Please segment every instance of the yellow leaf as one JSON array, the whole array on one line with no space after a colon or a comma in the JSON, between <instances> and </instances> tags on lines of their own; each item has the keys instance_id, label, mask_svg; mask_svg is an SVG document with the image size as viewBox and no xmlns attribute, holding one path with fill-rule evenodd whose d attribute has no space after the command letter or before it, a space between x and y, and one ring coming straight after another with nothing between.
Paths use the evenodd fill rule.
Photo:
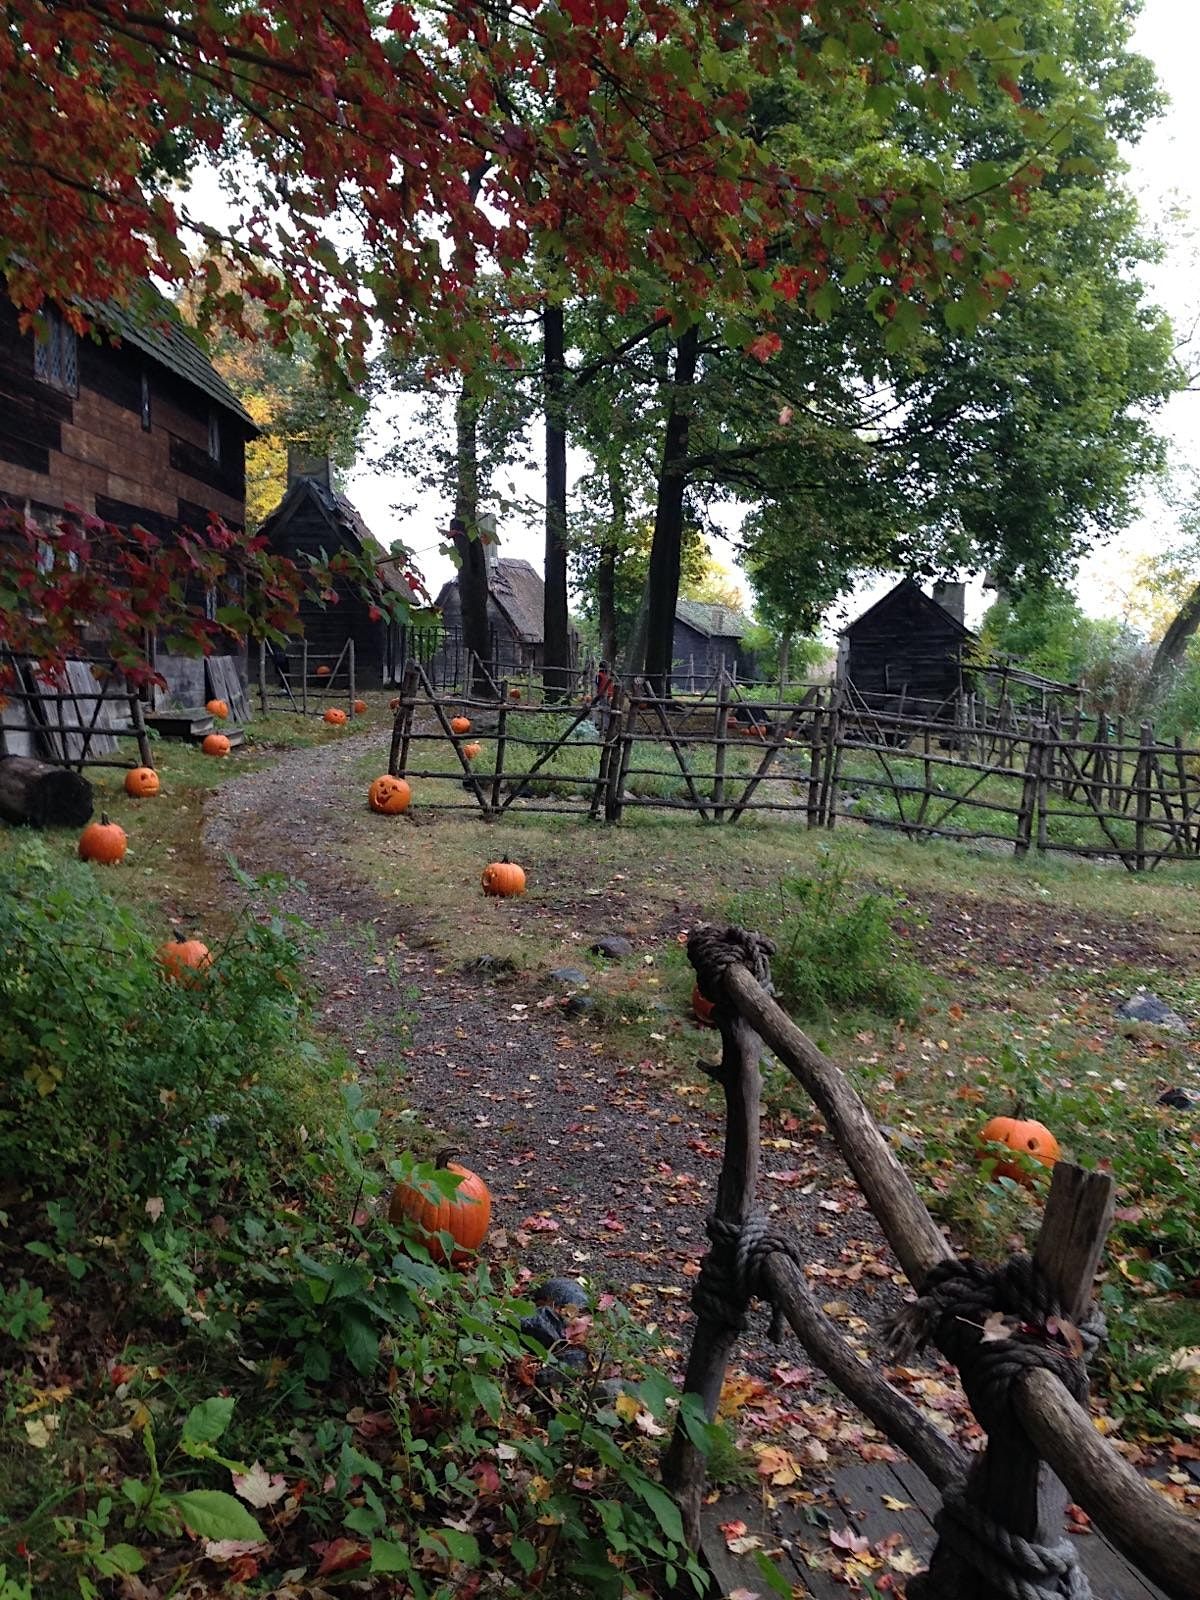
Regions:
<instances>
[{"instance_id":1,"label":"yellow leaf","mask_svg":"<svg viewBox=\"0 0 1200 1600\"><path fill-rule=\"evenodd\" d=\"M758 1474L775 1486L787 1486L796 1482L802 1474L801 1464L782 1447L775 1445L768 1445L757 1451L758 1462L757 1469Z\"/></svg>"},{"instance_id":2,"label":"yellow leaf","mask_svg":"<svg viewBox=\"0 0 1200 1600\"><path fill-rule=\"evenodd\" d=\"M543 1501L549 1498L551 1491L551 1483L541 1475L535 1475L529 1480L528 1489L530 1498L537 1502Z\"/></svg>"},{"instance_id":3,"label":"yellow leaf","mask_svg":"<svg viewBox=\"0 0 1200 1600\"><path fill-rule=\"evenodd\" d=\"M639 1402L631 1395L622 1392L615 1400L614 1407L618 1416L625 1422L632 1422L636 1420L641 1409Z\"/></svg>"},{"instance_id":4,"label":"yellow leaf","mask_svg":"<svg viewBox=\"0 0 1200 1600\"><path fill-rule=\"evenodd\" d=\"M49 1445L52 1428L57 1424L57 1418L51 1414L44 1417L29 1418L24 1422L25 1430L29 1444L38 1449L44 1449Z\"/></svg>"},{"instance_id":5,"label":"yellow leaf","mask_svg":"<svg viewBox=\"0 0 1200 1600\"><path fill-rule=\"evenodd\" d=\"M889 1552L887 1558L889 1563L895 1570L907 1575L914 1575L924 1571L926 1564L916 1557L910 1549L904 1547L897 1550Z\"/></svg>"},{"instance_id":6,"label":"yellow leaf","mask_svg":"<svg viewBox=\"0 0 1200 1600\"><path fill-rule=\"evenodd\" d=\"M34 1396L27 1404L17 1408L17 1415L28 1415L41 1410L50 1405L56 1404L70 1397L72 1391L68 1385L57 1385L44 1390L34 1390Z\"/></svg>"},{"instance_id":7,"label":"yellow leaf","mask_svg":"<svg viewBox=\"0 0 1200 1600\"><path fill-rule=\"evenodd\" d=\"M887 1495L882 1496L883 1503L887 1509L894 1511L911 1508L911 1503L905 1502L893 1496Z\"/></svg>"}]
</instances>

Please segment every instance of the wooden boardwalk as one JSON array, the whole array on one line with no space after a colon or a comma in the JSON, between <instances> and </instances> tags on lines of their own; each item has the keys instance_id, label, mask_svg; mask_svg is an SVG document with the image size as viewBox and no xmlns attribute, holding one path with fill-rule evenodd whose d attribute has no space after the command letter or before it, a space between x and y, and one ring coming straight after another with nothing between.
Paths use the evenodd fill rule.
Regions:
<instances>
[{"instance_id":1,"label":"wooden boardwalk","mask_svg":"<svg viewBox=\"0 0 1200 1600\"><path fill-rule=\"evenodd\" d=\"M745 1523L748 1535L758 1535L798 1597L807 1595L816 1600L845 1600L850 1592L845 1582L806 1559L810 1556L842 1554L829 1543L828 1528L819 1527L804 1514L812 1508L785 1504L768 1514L755 1496L739 1493L704 1508L702 1524L702 1552L723 1597L740 1590L762 1595L766 1590L753 1553L732 1555L720 1526L736 1520ZM900 1535L890 1548L908 1550L924 1567L936 1541L932 1518L940 1503L936 1489L914 1464L903 1459L889 1464L865 1464L841 1471L833 1482L830 1529L849 1528L866 1538L872 1547ZM1074 1540L1097 1600L1166 1600L1163 1592L1137 1573L1122 1556L1096 1532ZM873 1575L877 1579L890 1569L885 1555ZM884 1497L900 1505L890 1510Z\"/></svg>"}]
</instances>

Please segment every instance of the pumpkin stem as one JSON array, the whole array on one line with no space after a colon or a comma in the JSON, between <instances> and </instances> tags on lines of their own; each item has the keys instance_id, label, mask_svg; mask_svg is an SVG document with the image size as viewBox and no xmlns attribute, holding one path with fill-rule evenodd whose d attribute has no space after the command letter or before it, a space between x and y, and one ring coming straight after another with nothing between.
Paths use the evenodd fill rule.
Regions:
<instances>
[{"instance_id":1,"label":"pumpkin stem","mask_svg":"<svg viewBox=\"0 0 1200 1600\"><path fill-rule=\"evenodd\" d=\"M445 1147L437 1152L434 1159L434 1165L437 1170L446 1170L450 1162L464 1153L455 1147Z\"/></svg>"},{"instance_id":2,"label":"pumpkin stem","mask_svg":"<svg viewBox=\"0 0 1200 1600\"><path fill-rule=\"evenodd\" d=\"M108 814L102 811L100 820L102 826L107 826L111 823Z\"/></svg>"}]
</instances>

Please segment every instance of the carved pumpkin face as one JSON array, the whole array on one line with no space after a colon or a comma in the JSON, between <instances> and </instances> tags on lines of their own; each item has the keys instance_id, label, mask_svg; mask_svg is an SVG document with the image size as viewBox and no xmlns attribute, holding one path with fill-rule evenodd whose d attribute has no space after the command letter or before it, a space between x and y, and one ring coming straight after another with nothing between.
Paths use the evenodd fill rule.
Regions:
<instances>
[{"instance_id":1,"label":"carved pumpkin face","mask_svg":"<svg viewBox=\"0 0 1200 1600\"><path fill-rule=\"evenodd\" d=\"M136 767L127 772L123 785L126 794L134 798L153 797L160 793L160 780L156 771L149 767Z\"/></svg>"},{"instance_id":2,"label":"carved pumpkin face","mask_svg":"<svg viewBox=\"0 0 1200 1600\"><path fill-rule=\"evenodd\" d=\"M169 978L187 987L197 986L202 974L212 965L211 952L203 942L195 938L185 939L180 933L157 948L156 958Z\"/></svg>"},{"instance_id":3,"label":"carved pumpkin face","mask_svg":"<svg viewBox=\"0 0 1200 1600\"><path fill-rule=\"evenodd\" d=\"M1061 1157L1060 1147L1054 1135L1040 1122L1009 1117L994 1117L986 1124L979 1134L980 1159L994 1158L995 1152L988 1145L1001 1144L1044 1167L1052 1167ZM1028 1187L1032 1186L1029 1172L1023 1164L1001 1160L996 1164L994 1176L1009 1178Z\"/></svg>"},{"instance_id":4,"label":"carved pumpkin face","mask_svg":"<svg viewBox=\"0 0 1200 1600\"><path fill-rule=\"evenodd\" d=\"M231 747L230 740L226 735L214 732L207 735L202 742L201 749L207 755L220 758L229 756Z\"/></svg>"},{"instance_id":5,"label":"carved pumpkin face","mask_svg":"<svg viewBox=\"0 0 1200 1600\"><path fill-rule=\"evenodd\" d=\"M512 701L520 701L521 697L521 691L516 688L511 688L509 696Z\"/></svg>"},{"instance_id":6,"label":"carved pumpkin face","mask_svg":"<svg viewBox=\"0 0 1200 1600\"><path fill-rule=\"evenodd\" d=\"M124 857L127 849L127 835L119 825L111 822L107 814L102 812L100 822L91 822L82 830L78 844L78 854L81 859L99 864L119 864Z\"/></svg>"},{"instance_id":7,"label":"carved pumpkin face","mask_svg":"<svg viewBox=\"0 0 1200 1600\"><path fill-rule=\"evenodd\" d=\"M354 700L354 713L359 716L364 715L367 711L367 703L361 699Z\"/></svg>"},{"instance_id":8,"label":"carved pumpkin face","mask_svg":"<svg viewBox=\"0 0 1200 1600\"><path fill-rule=\"evenodd\" d=\"M450 1258L455 1265L466 1260L479 1249L487 1236L491 1213L491 1197L487 1186L479 1176L453 1161L439 1160L438 1166L462 1177L453 1198L428 1198L417 1188L402 1182L394 1189L389 1206L389 1220L397 1224L407 1218L416 1224L432 1260L445 1263L445 1252L438 1234L447 1232L456 1244Z\"/></svg>"},{"instance_id":9,"label":"carved pumpkin face","mask_svg":"<svg viewBox=\"0 0 1200 1600\"><path fill-rule=\"evenodd\" d=\"M402 813L408 809L412 798L410 786L406 780L388 775L382 775L374 780L370 786L368 796L370 808L376 812L390 815Z\"/></svg>"},{"instance_id":10,"label":"carved pumpkin face","mask_svg":"<svg viewBox=\"0 0 1200 1600\"><path fill-rule=\"evenodd\" d=\"M323 721L327 724L333 726L341 726L346 724L347 718L345 711L336 707L330 707L323 714Z\"/></svg>"},{"instance_id":11,"label":"carved pumpkin face","mask_svg":"<svg viewBox=\"0 0 1200 1600\"><path fill-rule=\"evenodd\" d=\"M462 752L466 759L470 761L478 757L481 752L482 748L481 744L474 742L468 742L462 746Z\"/></svg>"},{"instance_id":12,"label":"carved pumpkin face","mask_svg":"<svg viewBox=\"0 0 1200 1600\"><path fill-rule=\"evenodd\" d=\"M205 708L209 715L219 720L226 720L229 715L228 703L223 700L214 698L208 701Z\"/></svg>"},{"instance_id":13,"label":"carved pumpkin face","mask_svg":"<svg viewBox=\"0 0 1200 1600\"><path fill-rule=\"evenodd\" d=\"M471 725L470 719L462 715L458 715L451 719L450 726L452 732L459 735L467 733L470 729Z\"/></svg>"},{"instance_id":14,"label":"carved pumpkin face","mask_svg":"<svg viewBox=\"0 0 1200 1600\"><path fill-rule=\"evenodd\" d=\"M484 870L481 881L484 894L495 897L507 897L523 895L526 887L526 876L524 870L518 865L505 860L487 865Z\"/></svg>"}]
</instances>

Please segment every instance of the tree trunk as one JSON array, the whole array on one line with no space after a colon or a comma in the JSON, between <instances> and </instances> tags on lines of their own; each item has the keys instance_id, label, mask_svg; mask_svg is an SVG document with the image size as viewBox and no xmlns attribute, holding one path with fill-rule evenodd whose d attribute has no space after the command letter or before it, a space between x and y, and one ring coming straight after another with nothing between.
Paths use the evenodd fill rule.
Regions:
<instances>
[{"instance_id":1,"label":"tree trunk","mask_svg":"<svg viewBox=\"0 0 1200 1600\"><path fill-rule=\"evenodd\" d=\"M544 613L543 686L547 699L561 699L570 691L570 651L567 585L567 449L565 406L565 343L563 307L547 304L543 316L543 386L545 417L545 451L546 527Z\"/></svg>"},{"instance_id":2,"label":"tree trunk","mask_svg":"<svg viewBox=\"0 0 1200 1600\"><path fill-rule=\"evenodd\" d=\"M1189 642L1200 623L1200 585L1197 585L1187 597L1164 634L1153 659L1148 678L1145 699L1147 704L1152 703L1163 690L1171 673L1181 665Z\"/></svg>"},{"instance_id":3,"label":"tree trunk","mask_svg":"<svg viewBox=\"0 0 1200 1600\"><path fill-rule=\"evenodd\" d=\"M791 633L789 629L781 634L779 649L778 666L779 691L782 698L786 689L790 662Z\"/></svg>"},{"instance_id":4,"label":"tree trunk","mask_svg":"<svg viewBox=\"0 0 1200 1600\"><path fill-rule=\"evenodd\" d=\"M93 793L91 784L79 774L69 769L24 756L0 757L0 818L10 823L41 828L51 826L83 826L93 814Z\"/></svg>"},{"instance_id":5,"label":"tree trunk","mask_svg":"<svg viewBox=\"0 0 1200 1600\"><path fill-rule=\"evenodd\" d=\"M665 431L663 458L659 479L655 522L649 566L645 671L655 694L664 695L669 691L673 651L673 634L680 575L688 449L692 402L691 392L698 364L700 330L698 325L689 328L677 342L671 393Z\"/></svg>"},{"instance_id":6,"label":"tree trunk","mask_svg":"<svg viewBox=\"0 0 1200 1600\"><path fill-rule=\"evenodd\" d=\"M480 403L463 386L456 400L456 478L455 517L464 524L465 533L453 533L453 543L460 562L458 584L461 603L462 634L465 647L471 654L468 687L473 696L483 697L489 692L486 678L479 664L488 661L490 646L487 608L488 596L487 561L483 545L478 535L478 465L477 430Z\"/></svg>"},{"instance_id":7,"label":"tree trunk","mask_svg":"<svg viewBox=\"0 0 1200 1600\"><path fill-rule=\"evenodd\" d=\"M619 466L610 461L607 472L612 518L609 535L600 548L597 572L597 612L601 655L611 668L616 667L619 646L617 632L616 593L616 566L626 545L627 513L627 500Z\"/></svg>"}]
</instances>

